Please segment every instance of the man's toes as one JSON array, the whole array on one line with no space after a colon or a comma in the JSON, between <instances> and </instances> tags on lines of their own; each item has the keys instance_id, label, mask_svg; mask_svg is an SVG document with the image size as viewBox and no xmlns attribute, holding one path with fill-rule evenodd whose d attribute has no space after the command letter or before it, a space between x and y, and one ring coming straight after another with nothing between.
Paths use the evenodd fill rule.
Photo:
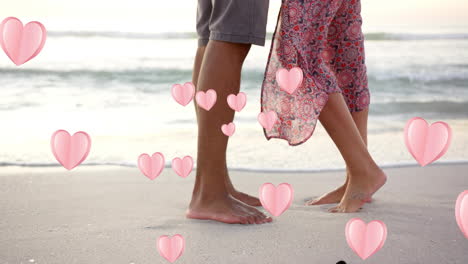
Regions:
<instances>
[{"instance_id":1,"label":"man's toes","mask_svg":"<svg viewBox=\"0 0 468 264\"><path fill-rule=\"evenodd\" d=\"M329 209L328 208L328 212L332 213L336 213L340 212L340 210L339 206L334 206L336 207L333 207Z\"/></svg>"},{"instance_id":2,"label":"man's toes","mask_svg":"<svg viewBox=\"0 0 468 264\"><path fill-rule=\"evenodd\" d=\"M258 220L256 215L252 215L250 218L251 220L251 224L257 224L257 222Z\"/></svg>"},{"instance_id":3,"label":"man's toes","mask_svg":"<svg viewBox=\"0 0 468 264\"><path fill-rule=\"evenodd\" d=\"M239 216L238 219L240 224L248 224L248 220L246 216Z\"/></svg>"},{"instance_id":4,"label":"man's toes","mask_svg":"<svg viewBox=\"0 0 468 264\"><path fill-rule=\"evenodd\" d=\"M256 215L255 218L255 223L258 224L262 224L264 222L264 218L260 215Z\"/></svg>"}]
</instances>

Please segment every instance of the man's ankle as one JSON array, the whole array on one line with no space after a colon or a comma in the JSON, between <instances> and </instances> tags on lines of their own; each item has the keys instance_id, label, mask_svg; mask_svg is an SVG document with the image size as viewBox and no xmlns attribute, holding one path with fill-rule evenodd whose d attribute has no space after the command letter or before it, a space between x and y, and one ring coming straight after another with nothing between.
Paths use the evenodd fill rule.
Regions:
<instances>
[{"instance_id":1,"label":"man's ankle","mask_svg":"<svg viewBox=\"0 0 468 264\"><path fill-rule=\"evenodd\" d=\"M220 199L224 199L231 194L228 191L225 187L220 187L218 188L211 186L209 188L205 186L198 186L200 187L195 190L194 189L192 196L192 200L195 200L199 202L206 202Z\"/></svg>"}]
</instances>

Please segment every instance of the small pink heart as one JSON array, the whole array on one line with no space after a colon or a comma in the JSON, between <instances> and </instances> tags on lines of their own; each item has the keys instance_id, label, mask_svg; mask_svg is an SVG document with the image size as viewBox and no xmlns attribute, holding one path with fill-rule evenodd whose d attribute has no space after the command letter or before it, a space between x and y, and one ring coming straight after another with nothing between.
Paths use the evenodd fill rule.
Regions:
<instances>
[{"instance_id":1,"label":"small pink heart","mask_svg":"<svg viewBox=\"0 0 468 264\"><path fill-rule=\"evenodd\" d=\"M385 242L387 235L387 229L385 223L376 220L372 221L367 224L362 220L358 218L353 218L348 221L345 229L345 233L348 245L356 254L364 260L371 256L382 248Z\"/></svg>"},{"instance_id":2,"label":"small pink heart","mask_svg":"<svg viewBox=\"0 0 468 264\"><path fill-rule=\"evenodd\" d=\"M145 153L141 154L138 158L138 166L141 172L147 177L152 180L159 176L163 169L164 169L165 161L163 154L159 152L155 152L151 157L147 154Z\"/></svg>"},{"instance_id":3,"label":"small pink heart","mask_svg":"<svg viewBox=\"0 0 468 264\"><path fill-rule=\"evenodd\" d=\"M72 169L83 162L86 158L89 153L91 146L91 139L89 135L85 132L81 131L77 132L72 136L65 130L58 130L54 132L51 138L51 146L53 154L59 163L68 170Z\"/></svg>"},{"instance_id":4,"label":"small pink heart","mask_svg":"<svg viewBox=\"0 0 468 264\"><path fill-rule=\"evenodd\" d=\"M160 255L170 262L173 263L183 254L185 247L185 240L183 236L179 234L176 234L171 238L166 235L160 236L157 241L157 248Z\"/></svg>"},{"instance_id":5,"label":"small pink heart","mask_svg":"<svg viewBox=\"0 0 468 264\"><path fill-rule=\"evenodd\" d=\"M468 240L468 190L463 191L465 192L460 193L460 194L457 199L455 209L455 214L457 223L462 232Z\"/></svg>"},{"instance_id":6,"label":"small pink heart","mask_svg":"<svg viewBox=\"0 0 468 264\"><path fill-rule=\"evenodd\" d=\"M289 208L292 203L293 197L293 189L291 185L287 183L282 183L276 187L271 183L265 183L260 187L259 194L259 198L263 207L273 215L278 216L285 212Z\"/></svg>"},{"instance_id":7,"label":"small pink heart","mask_svg":"<svg viewBox=\"0 0 468 264\"><path fill-rule=\"evenodd\" d=\"M195 88L193 84L190 82L186 82L184 85L176 84L173 85L171 89L171 93L176 102L177 102L183 106L185 106L190 103L190 102L193 98L195 92Z\"/></svg>"},{"instance_id":8,"label":"small pink heart","mask_svg":"<svg viewBox=\"0 0 468 264\"><path fill-rule=\"evenodd\" d=\"M422 167L433 162L443 156L448 150L451 140L452 134L450 126L447 123L439 121L434 123L429 126L427 122L422 118L416 117L411 119L407 122L404 130L405 142L407 148L411 154L418 162Z\"/></svg>"},{"instance_id":9,"label":"small pink heart","mask_svg":"<svg viewBox=\"0 0 468 264\"><path fill-rule=\"evenodd\" d=\"M259 113L258 118L257 118L260 124L268 131L269 131L272 129L276 122L278 118L277 113L273 111L269 111L267 112L263 112Z\"/></svg>"},{"instance_id":10,"label":"small pink heart","mask_svg":"<svg viewBox=\"0 0 468 264\"><path fill-rule=\"evenodd\" d=\"M202 91L198 91L196 94L196 100L199 106L204 109L208 111L212 108L216 101L216 99L217 95L215 90L211 89L209 89L206 93Z\"/></svg>"},{"instance_id":11,"label":"small pink heart","mask_svg":"<svg viewBox=\"0 0 468 264\"><path fill-rule=\"evenodd\" d=\"M234 134L235 130L235 124L232 122L228 124L223 124L221 128L222 132L227 136L232 136Z\"/></svg>"},{"instance_id":12,"label":"small pink heart","mask_svg":"<svg viewBox=\"0 0 468 264\"><path fill-rule=\"evenodd\" d=\"M246 97L245 93L241 92L237 94L237 96L233 94L230 94L227 98L228 105L234 110L238 112L239 112L245 107L247 98Z\"/></svg>"},{"instance_id":13,"label":"small pink heart","mask_svg":"<svg viewBox=\"0 0 468 264\"><path fill-rule=\"evenodd\" d=\"M281 89L285 91L290 94L294 93L294 92L301 84L303 80L303 72L301 68L297 67L293 67L290 71L287 70L283 68L279 69L276 73L276 79Z\"/></svg>"},{"instance_id":14,"label":"small pink heart","mask_svg":"<svg viewBox=\"0 0 468 264\"><path fill-rule=\"evenodd\" d=\"M189 175L193 168L193 160L191 156L186 156L182 159L178 158L174 158L172 161L172 167L175 172L181 177L185 178Z\"/></svg>"},{"instance_id":15,"label":"small pink heart","mask_svg":"<svg viewBox=\"0 0 468 264\"><path fill-rule=\"evenodd\" d=\"M24 27L21 21L14 17L8 17L4 19L0 25L0 44L8 57L18 66L30 60L39 54L45 44L46 38L46 29L40 22L34 21L27 23Z\"/></svg>"}]
</instances>

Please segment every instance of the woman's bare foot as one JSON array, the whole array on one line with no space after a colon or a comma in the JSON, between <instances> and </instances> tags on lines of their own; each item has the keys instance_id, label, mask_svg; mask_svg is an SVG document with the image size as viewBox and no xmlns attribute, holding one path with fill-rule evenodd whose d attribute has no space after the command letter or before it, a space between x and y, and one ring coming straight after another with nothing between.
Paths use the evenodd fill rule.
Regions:
<instances>
[{"instance_id":1,"label":"woman's bare foot","mask_svg":"<svg viewBox=\"0 0 468 264\"><path fill-rule=\"evenodd\" d=\"M192 198L192 201L186 214L187 218L206 220L211 220L231 224L261 224L271 222L272 218L267 216L256 209L237 200L230 195L228 195L223 197L214 199L199 199L196 197Z\"/></svg>"},{"instance_id":2,"label":"woman's bare foot","mask_svg":"<svg viewBox=\"0 0 468 264\"><path fill-rule=\"evenodd\" d=\"M347 169L346 179L345 183L341 186L334 190L325 194L318 198L314 199L312 199L306 202L306 205L321 205L326 204L339 203L342 199L345 193L349 180L349 173ZM371 204L371 199L369 199L365 201Z\"/></svg>"},{"instance_id":3,"label":"woman's bare foot","mask_svg":"<svg viewBox=\"0 0 468 264\"><path fill-rule=\"evenodd\" d=\"M345 192L347 183L344 184L331 192L325 194L318 198L314 199L312 199L306 202L306 205L319 205L326 204L339 203L341 200Z\"/></svg>"},{"instance_id":4,"label":"woman's bare foot","mask_svg":"<svg viewBox=\"0 0 468 264\"><path fill-rule=\"evenodd\" d=\"M376 167L363 173L355 174L353 175L359 175L359 177L351 177L350 179L344 195L339 205L330 209L329 211L335 213L341 212L342 213L346 213L355 212L359 210L365 202L370 201L373 194L385 184L386 180L386 175L380 168Z\"/></svg>"}]
</instances>

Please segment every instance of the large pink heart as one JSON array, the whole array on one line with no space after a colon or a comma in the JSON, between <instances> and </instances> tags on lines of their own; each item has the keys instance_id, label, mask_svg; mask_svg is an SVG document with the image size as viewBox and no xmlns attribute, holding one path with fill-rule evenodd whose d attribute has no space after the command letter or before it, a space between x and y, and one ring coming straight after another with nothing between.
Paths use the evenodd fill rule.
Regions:
<instances>
[{"instance_id":1,"label":"large pink heart","mask_svg":"<svg viewBox=\"0 0 468 264\"><path fill-rule=\"evenodd\" d=\"M346 226L345 230L345 234L347 242L350 248L360 257L364 260L372 255L382 248L385 242L387 235L387 229L385 223L376 220L372 221L367 224L362 220L358 218L354 218L349 220Z\"/></svg>"},{"instance_id":2,"label":"large pink heart","mask_svg":"<svg viewBox=\"0 0 468 264\"><path fill-rule=\"evenodd\" d=\"M81 131L77 132L72 136L65 130L58 130L54 132L51 138L51 146L53 154L59 163L67 169L70 170L83 162L86 158L89 153L91 146L91 139L89 135L85 132Z\"/></svg>"},{"instance_id":3,"label":"large pink heart","mask_svg":"<svg viewBox=\"0 0 468 264\"><path fill-rule=\"evenodd\" d=\"M227 136L232 136L234 134L235 130L235 124L232 122L228 124L223 124L221 128L222 132Z\"/></svg>"},{"instance_id":4,"label":"large pink heart","mask_svg":"<svg viewBox=\"0 0 468 264\"><path fill-rule=\"evenodd\" d=\"M18 66L30 60L39 54L45 44L46 38L46 29L40 22L34 21L30 22L24 26L20 20L14 17L6 17L0 25L0 44L8 57Z\"/></svg>"},{"instance_id":5,"label":"large pink heart","mask_svg":"<svg viewBox=\"0 0 468 264\"><path fill-rule=\"evenodd\" d=\"M233 94L230 94L227 98L228 105L234 110L238 112L239 112L245 107L247 98L245 94L246 93L240 92L237 96Z\"/></svg>"},{"instance_id":6,"label":"large pink heart","mask_svg":"<svg viewBox=\"0 0 468 264\"><path fill-rule=\"evenodd\" d=\"M191 156L186 156L182 159L178 158L174 158L172 161L172 167L175 172L181 177L185 178L189 175L193 168L193 160Z\"/></svg>"},{"instance_id":7,"label":"large pink heart","mask_svg":"<svg viewBox=\"0 0 468 264\"><path fill-rule=\"evenodd\" d=\"M433 162L438 159L446 153L450 145L452 134L450 126L447 123L439 121L434 123L429 126L427 122L422 118L418 117L414 117L407 122L404 130L405 142L407 148L411 154L418 162L422 167Z\"/></svg>"},{"instance_id":8,"label":"large pink heart","mask_svg":"<svg viewBox=\"0 0 468 264\"><path fill-rule=\"evenodd\" d=\"M157 246L159 254L167 260L172 263L176 261L183 253L185 248L185 240L183 236L179 234L176 234L171 238L166 235L162 236L159 237L157 241Z\"/></svg>"},{"instance_id":9,"label":"large pink heart","mask_svg":"<svg viewBox=\"0 0 468 264\"><path fill-rule=\"evenodd\" d=\"M269 131L272 129L276 122L278 118L277 113L273 111L269 111L267 112L263 112L259 113L258 118L257 118L260 124L268 131Z\"/></svg>"},{"instance_id":10,"label":"large pink heart","mask_svg":"<svg viewBox=\"0 0 468 264\"><path fill-rule=\"evenodd\" d=\"M197 92L196 95L196 100L199 106L204 109L208 111L212 108L216 101L216 99L217 95L215 90L211 89L209 89L206 93L202 91Z\"/></svg>"},{"instance_id":11,"label":"large pink heart","mask_svg":"<svg viewBox=\"0 0 468 264\"><path fill-rule=\"evenodd\" d=\"M303 80L303 72L301 68L297 67L293 67L290 71L287 70L283 68L279 69L276 73L276 80L281 89L285 91L290 94L293 94L296 89L300 86Z\"/></svg>"},{"instance_id":12,"label":"large pink heart","mask_svg":"<svg viewBox=\"0 0 468 264\"><path fill-rule=\"evenodd\" d=\"M153 153L151 157L147 154L145 153L141 154L138 158L138 166L141 172L147 177L152 180L153 180L160 175L160 174L164 168L165 163L165 159L163 154L159 152L155 152L157 153Z\"/></svg>"},{"instance_id":13,"label":"large pink heart","mask_svg":"<svg viewBox=\"0 0 468 264\"><path fill-rule=\"evenodd\" d=\"M462 232L468 240L468 190L463 191L465 192L460 193L460 194L457 199L455 209L455 214L457 223Z\"/></svg>"},{"instance_id":14,"label":"large pink heart","mask_svg":"<svg viewBox=\"0 0 468 264\"><path fill-rule=\"evenodd\" d=\"M293 189L291 185L287 183L282 183L276 187L271 183L265 183L260 187L259 192L259 198L263 207L273 215L278 216L285 212L289 208L292 203L293 197Z\"/></svg>"},{"instance_id":15,"label":"large pink heart","mask_svg":"<svg viewBox=\"0 0 468 264\"><path fill-rule=\"evenodd\" d=\"M171 89L171 93L176 102L177 102L183 106L186 106L193 98L195 92L195 88L193 84L190 82L186 82L184 85L176 84L173 85Z\"/></svg>"}]
</instances>

